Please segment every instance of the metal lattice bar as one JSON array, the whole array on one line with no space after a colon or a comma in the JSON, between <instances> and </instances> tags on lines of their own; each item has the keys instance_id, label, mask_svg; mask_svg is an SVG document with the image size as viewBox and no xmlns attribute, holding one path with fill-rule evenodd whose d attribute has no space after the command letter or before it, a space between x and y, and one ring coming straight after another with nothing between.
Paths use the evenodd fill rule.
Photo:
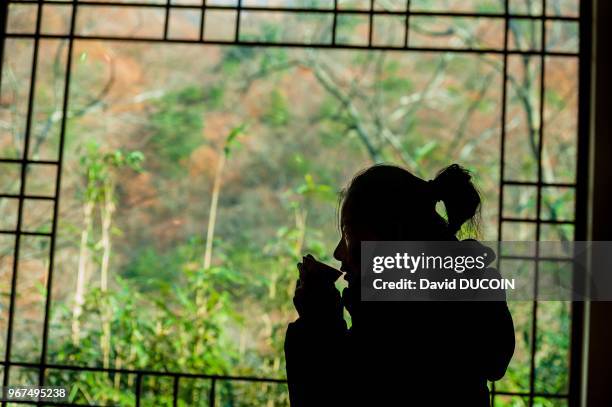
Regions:
<instances>
[{"instance_id":1,"label":"metal lattice bar","mask_svg":"<svg viewBox=\"0 0 612 407\"><path fill-rule=\"evenodd\" d=\"M30 164L59 165L59 161L47 160L33 160L26 158L19 159L9 158L0 158L0 163L9 163Z\"/></svg>"},{"instance_id":2,"label":"metal lattice bar","mask_svg":"<svg viewBox=\"0 0 612 407\"><path fill-rule=\"evenodd\" d=\"M216 396L216 378L212 378L211 383L211 385L209 393L209 407L213 407L215 406Z\"/></svg>"},{"instance_id":3,"label":"metal lattice bar","mask_svg":"<svg viewBox=\"0 0 612 407\"><path fill-rule=\"evenodd\" d=\"M60 171L57 172L55 187L55 196L56 198L54 207L50 247L50 257L46 291L44 320L43 325L43 335L40 361L39 382L41 386L45 384L45 369L47 365L48 340L49 326L49 318L51 307L55 249L56 243L59 208L59 200L61 188L61 180L63 164L65 139L68 115L69 90L72 68L73 40L71 37L68 41L68 52L66 62L66 68L64 80L64 89L62 109L62 116L59 141L59 157L58 159ZM69 30L69 34L73 34L75 30L77 11L77 0L73 0L73 4Z\"/></svg>"},{"instance_id":4,"label":"metal lattice bar","mask_svg":"<svg viewBox=\"0 0 612 407\"><path fill-rule=\"evenodd\" d=\"M86 366L48 363L44 366L50 370L75 371L82 371L91 372L135 375L165 377L173 377L196 379L202 379L224 381L257 382L260 383L273 383L282 384L286 383L286 379L266 378L250 376L210 374L200 373L161 371L142 369L115 368L111 367L107 368ZM0 366L16 366L25 368L38 369L40 365L37 363L0 361Z\"/></svg>"},{"instance_id":5,"label":"metal lattice bar","mask_svg":"<svg viewBox=\"0 0 612 407\"><path fill-rule=\"evenodd\" d=\"M542 159L543 153L545 123L545 96L546 86L545 81L546 59L546 50L547 46L546 35L546 24L542 21L541 28L541 50L540 63L539 116L538 144L537 161L537 179L538 183L542 183L543 175ZM535 390L536 372L536 366L535 359L537 350L538 304L538 300L533 300L532 311L530 340L530 363L529 386L529 407L533 407ZM541 239L541 226L543 222L541 219L542 209L542 187L536 188L536 213L537 219L535 223L536 227L536 236L535 255L537 258L540 254L539 242ZM540 262L535 262L533 287L534 299L538 299L539 281L539 276ZM542 13L545 13L547 4L546 0L542 0Z\"/></svg>"},{"instance_id":6,"label":"metal lattice bar","mask_svg":"<svg viewBox=\"0 0 612 407\"><path fill-rule=\"evenodd\" d=\"M547 182L542 182L536 181L532 182L528 181L514 181L502 180L500 185L521 186L549 187L572 188L577 188L577 183L569 183Z\"/></svg>"},{"instance_id":7,"label":"metal lattice bar","mask_svg":"<svg viewBox=\"0 0 612 407\"><path fill-rule=\"evenodd\" d=\"M23 215L23 211L26 192L27 168L27 164L22 161L21 166L20 188L18 198L17 220L13 254L13 261L9 305L8 312L7 335L4 360L10 363L12 355L11 356L13 337L14 321L16 294L16 290L19 268L20 244L22 232ZM22 160L26 160L28 156L35 91L36 87L37 65L38 60L39 38L34 38L32 62L26 119L26 124L23 145ZM40 33L42 14L42 5L38 3L36 18L35 33ZM3 386L8 386L10 375L10 369L6 368L4 373L3 382Z\"/></svg>"},{"instance_id":8,"label":"metal lattice bar","mask_svg":"<svg viewBox=\"0 0 612 407\"><path fill-rule=\"evenodd\" d=\"M507 50L492 48L484 48L480 49L468 48L423 47L417 46L402 47L398 46L364 45L337 44L333 46L330 44L287 42L239 41L210 40L182 39L147 37L130 37L95 35L76 35L71 36L58 34L23 34L7 33L6 38L22 38L65 39L103 41L127 41L157 43L196 44L223 45L223 46L234 45L257 47L307 48L312 49L335 49L358 50L367 50L404 52L409 51L419 53L446 53L469 54L512 55L537 56L541 55L541 51L511 50ZM569 52L555 52L546 52L546 56L563 57L577 57L579 53Z\"/></svg>"},{"instance_id":9,"label":"metal lattice bar","mask_svg":"<svg viewBox=\"0 0 612 407\"><path fill-rule=\"evenodd\" d=\"M507 106L508 70L508 54L504 52L503 59L501 110L500 118L501 122L500 147L500 173L499 175L500 185L498 207L498 239L497 252L501 253L502 227L501 217L503 212L504 192L505 156L506 134ZM509 0L504 0L504 12L505 16L504 23L504 34L503 43L504 51L507 51L509 42ZM494 381L491 385L491 405L495 406L495 397L497 393ZM501 259L497 260L498 270Z\"/></svg>"},{"instance_id":10,"label":"metal lattice bar","mask_svg":"<svg viewBox=\"0 0 612 407\"><path fill-rule=\"evenodd\" d=\"M49 196L29 195L22 196L26 199L39 200L48 200L55 201L57 197ZM22 195L14 194L0 194L0 198L15 198L19 199Z\"/></svg>"},{"instance_id":11,"label":"metal lattice bar","mask_svg":"<svg viewBox=\"0 0 612 407\"><path fill-rule=\"evenodd\" d=\"M0 230L0 234L9 235L14 235L16 236L21 235L34 236L51 237L51 232L41 232L25 231L5 230Z\"/></svg>"},{"instance_id":12,"label":"metal lattice bar","mask_svg":"<svg viewBox=\"0 0 612 407\"><path fill-rule=\"evenodd\" d=\"M408 8L408 11L404 11L377 9L373 8L373 0L369 9L334 8L276 7L246 6L242 5L240 0L238 6L224 5L205 5L204 8L212 10L281 12L297 14L348 14L375 15L418 16L443 17L458 17L500 19L512 18L535 20L567 21L580 22L580 17L547 15L539 15L516 13L500 13L444 11L432 11L416 10ZM204 6L186 4L148 3L136 2L88 1L78 1L78 6L103 7L115 7L173 9L183 9L200 10ZM40 0L9 0L9 3L18 4L38 4ZM72 0L43 0L44 4L72 4Z\"/></svg>"},{"instance_id":13,"label":"metal lattice bar","mask_svg":"<svg viewBox=\"0 0 612 407\"><path fill-rule=\"evenodd\" d=\"M207 6L206 4L206 0L202 0L202 4L200 14L200 18L199 37L199 41L203 41L204 39L205 19L205 14Z\"/></svg>"},{"instance_id":14,"label":"metal lattice bar","mask_svg":"<svg viewBox=\"0 0 612 407\"><path fill-rule=\"evenodd\" d=\"M405 29L404 42L404 48L408 47L409 41L410 20L411 10L411 0L406 0L405 24L404 31Z\"/></svg>"},{"instance_id":15,"label":"metal lattice bar","mask_svg":"<svg viewBox=\"0 0 612 407\"><path fill-rule=\"evenodd\" d=\"M530 223L538 225L544 224L557 225L573 225L576 221L568 220L546 220L538 218L536 219L526 218L528 219L522 218L502 217L501 220L503 222L511 222Z\"/></svg>"},{"instance_id":16,"label":"metal lattice bar","mask_svg":"<svg viewBox=\"0 0 612 407\"><path fill-rule=\"evenodd\" d=\"M179 381L182 378L201 379L210 380L209 397L216 393L216 381L230 381L260 383L265 383L285 385L287 380L281 379L264 378L245 376L216 375L179 372L164 372L148 370L136 369L98 368L89 366L75 366L56 364L48 364L47 368L52 370L71 371L83 371L103 373L113 373L130 374L136 376L136 382L133 388L142 390L142 380L144 376L169 377L173 378L173 386L176 390L175 395L178 395ZM566 398L570 395L566 394L539 392L535 392L534 397L557 398ZM518 396L529 396L529 392L519 392L499 391L495 394L501 395ZM10 362L10 366L37 368L38 364L33 363ZM9 365L9 363L0 362L0 365ZM139 393L135 389L135 396ZM209 400L215 399L212 396ZM172 397L176 400L178 397Z\"/></svg>"},{"instance_id":17,"label":"metal lattice bar","mask_svg":"<svg viewBox=\"0 0 612 407\"><path fill-rule=\"evenodd\" d=\"M136 375L135 396L135 403L136 407L140 407L140 402L142 387L142 374L139 372L137 372Z\"/></svg>"},{"instance_id":18,"label":"metal lattice bar","mask_svg":"<svg viewBox=\"0 0 612 407\"><path fill-rule=\"evenodd\" d=\"M173 407L176 407L178 403L179 385L180 376L174 376L173 381Z\"/></svg>"},{"instance_id":19,"label":"metal lattice bar","mask_svg":"<svg viewBox=\"0 0 612 407\"><path fill-rule=\"evenodd\" d=\"M579 34L580 40L579 55L578 116L578 129L576 173L576 198L574 239L578 241L589 239L587 230L588 224L589 180L589 157L590 133L591 91L591 68L592 42L591 21L593 14L592 1L580 1L580 17ZM570 396L568 401L570 406L578 406L581 402L582 370L583 366L582 358L584 316L584 302L571 302L571 339L572 349L570 353L569 392ZM575 273L573 283L575 287L582 288L585 282L579 280L579 273Z\"/></svg>"}]
</instances>

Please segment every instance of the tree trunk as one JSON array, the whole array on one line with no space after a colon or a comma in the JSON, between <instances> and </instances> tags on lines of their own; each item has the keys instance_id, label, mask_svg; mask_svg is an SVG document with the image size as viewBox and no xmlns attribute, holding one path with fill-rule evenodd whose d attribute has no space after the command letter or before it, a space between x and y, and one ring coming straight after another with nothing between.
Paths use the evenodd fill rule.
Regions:
<instances>
[{"instance_id":1,"label":"tree trunk","mask_svg":"<svg viewBox=\"0 0 612 407\"><path fill-rule=\"evenodd\" d=\"M220 157L215 175L211 200L211 205L207 231L206 243L203 266L205 270L211 266L212 258L212 253L214 233L215 225L216 221L218 200L220 194L222 173L225 165L226 157L224 152Z\"/></svg>"},{"instance_id":2,"label":"tree trunk","mask_svg":"<svg viewBox=\"0 0 612 407\"><path fill-rule=\"evenodd\" d=\"M84 215L84 227L81 234L80 248L77 275L77 280L73 310L72 329L72 336L73 344L78 345L80 340L80 323L79 319L82 313L82 309L84 301L84 297L86 277L86 270L89 257L88 254L88 240L92 225L92 214L94 207L94 203L92 200L88 200L83 207Z\"/></svg>"},{"instance_id":3,"label":"tree trunk","mask_svg":"<svg viewBox=\"0 0 612 407\"><path fill-rule=\"evenodd\" d=\"M100 286L103 294L107 293L108 289L108 284L109 266L111 251L111 236L112 218L115 208L113 200L113 193L114 187L112 182L108 182L105 186L104 191L104 204L101 209L102 237L101 243L103 251L101 265ZM102 303L103 308L102 311L103 335L101 344L103 357L103 367L108 369L110 362L110 309L105 295Z\"/></svg>"}]
</instances>

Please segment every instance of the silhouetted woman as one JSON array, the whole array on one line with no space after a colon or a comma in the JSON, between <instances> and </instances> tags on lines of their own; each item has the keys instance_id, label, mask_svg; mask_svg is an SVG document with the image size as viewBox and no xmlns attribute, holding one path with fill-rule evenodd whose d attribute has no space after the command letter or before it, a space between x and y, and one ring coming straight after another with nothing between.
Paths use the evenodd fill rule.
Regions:
<instances>
[{"instance_id":1,"label":"silhouetted woman","mask_svg":"<svg viewBox=\"0 0 612 407\"><path fill-rule=\"evenodd\" d=\"M334 252L348 283L341 296L333 283L340 273L307 255L298 266L300 274L293 301L300 317L287 328L285 350L290 398L293 407L308 406L490 406L487 382L498 380L504 375L513 353L515 343L513 322L505 301L472 302L360 302L360 242L376 240L427 241L457 241L456 234L466 222L474 222L480 207L480 198L468 172L458 165L452 165L441 171L433 181L424 181L399 166L375 165L357 174L343 194L340 210L341 238ZM438 200L444 203L448 222L437 213L435 207ZM352 325L349 330L343 316L343 306L350 313ZM487 261L494 261L492 250Z\"/></svg>"}]
</instances>

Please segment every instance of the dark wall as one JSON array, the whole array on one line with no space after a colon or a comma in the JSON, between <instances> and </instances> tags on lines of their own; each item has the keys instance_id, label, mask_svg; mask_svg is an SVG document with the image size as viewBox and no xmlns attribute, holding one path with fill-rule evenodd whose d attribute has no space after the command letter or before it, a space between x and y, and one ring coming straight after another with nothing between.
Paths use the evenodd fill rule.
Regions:
<instances>
[{"instance_id":1,"label":"dark wall","mask_svg":"<svg viewBox=\"0 0 612 407\"><path fill-rule=\"evenodd\" d=\"M608 0L593 0L595 17L593 50L594 54L593 85L592 90L593 112L591 147L591 172L592 178L591 195L591 222L590 239L612 241L612 119L610 115L612 111L612 65L610 56L612 35L612 2ZM587 348L586 407L612 407L612 302L593 302L587 309L586 319L588 326Z\"/></svg>"}]
</instances>

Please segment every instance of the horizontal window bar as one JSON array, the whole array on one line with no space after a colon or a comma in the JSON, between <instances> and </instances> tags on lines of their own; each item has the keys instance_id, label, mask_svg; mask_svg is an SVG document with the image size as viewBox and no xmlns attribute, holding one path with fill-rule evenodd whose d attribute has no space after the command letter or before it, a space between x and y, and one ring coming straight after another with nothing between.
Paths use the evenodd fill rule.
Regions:
<instances>
[{"instance_id":1,"label":"horizontal window bar","mask_svg":"<svg viewBox=\"0 0 612 407\"><path fill-rule=\"evenodd\" d=\"M29 195L9 194L0 194L0 198L9 198L24 199L45 200L57 200L57 198L52 196Z\"/></svg>"},{"instance_id":2,"label":"horizontal window bar","mask_svg":"<svg viewBox=\"0 0 612 407\"><path fill-rule=\"evenodd\" d=\"M0 158L0 163L10 163L31 164L36 164L55 165L59 165L59 161L45 160L40 160L22 159L4 158Z\"/></svg>"},{"instance_id":3,"label":"horizontal window bar","mask_svg":"<svg viewBox=\"0 0 612 407\"><path fill-rule=\"evenodd\" d=\"M81 371L105 372L112 373L132 374L144 376L158 376L181 377L218 380L231 381L248 381L259 382L286 383L286 379L267 378L248 376L211 375L179 372L165 372L135 369L120 369L85 366L77 366L54 364L42 364L18 362L10 362L0 361L0 365L7 367L12 366L31 368ZM550 398L568 398L567 394L517 392L495 391L494 394L503 395L530 396Z\"/></svg>"},{"instance_id":4,"label":"horizontal window bar","mask_svg":"<svg viewBox=\"0 0 612 407\"><path fill-rule=\"evenodd\" d=\"M549 187L559 187L574 188L578 185L575 183L552 183L540 182L532 181L534 182L526 181L502 181L500 185L507 185L526 186Z\"/></svg>"},{"instance_id":5,"label":"horizontal window bar","mask_svg":"<svg viewBox=\"0 0 612 407\"><path fill-rule=\"evenodd\" d=\"M95 407L102 407L105 405L87 404L70 403L62 402L58 402L46 401L41 405L50 406L60 406L83 407L87 406L88 407L94 406ZM37 402L21 400L11 400L10 403L13 404L36 405L40 405Z\"/></svg>"},{"instance_id":6,"label":"horizontal window bar","mask_svg":"<svg viewBox=\"0 0 612 407\"><path fill-rule=\"evenodd\" d=\"M297 48L372 50L383 51L403 51L426 52L442 52L457 53L490 54L529 55L540 55L560 57L568 57L577 58L580 54L571 52L548 52L493 49L452 48L418 47L411 46L407 47L395 46L357 45L322 43L268 42L250 41L225 41L190 39L164 39L161 35L159 38L155 37L135 37L70 35L30 34L21 34L7 33L6 38L30 38L59 39L66 39L104 41L123 41L146 42L162 43L193 44L203 44L233 46L280 47ZM20 159L13 162L22 162Z\"/></svg>"},{"instance_id":7,"label":"horizontal window bar","mask_svg":"<svg viewBox=\"0 0 612 407\"><path fill-rule=\"evenodd\" d=\"M213 5L183 4L150 3L134 2L116 2L108 1L104 2L90 1L78 1L75 5L80 6L107 7L109 6L116 7L135 7L150 8L173 9L185 9L200 10L204 9L223 10L260 11L303 13L349 14L401 15L422 16L461 17L504 18L517 18L538 20L575 21L580 21L580 17L570 16L566 16L519 14L461 12L431 11L416 11L412 10L408 11L373 9L375 10L345 8L335 9L331 6L326 8L318 7L309 8L307 7L273 7L251 6ZM70 5L75 4L69 0L47 0L42 3L49 4L65 4ZM8 3L25 4L38 4L39 0L12 0Z\"/></svg>"},{"instance_id":8,"label":"horizontal window bar","mask_svg":"<svg viewBox=\"0 0 612 407\"><path fill-rule=\"evenodd\" d=\"M516 218L508 217L503 217L502 216L501 221L506 222L518 222L529 223L552 224L565 224L574 225L576 221L564 220L553 220L531 219Z\"/></svg>"},{"instance_id":9,"label":"horizontal window bar","mask_svg":"<svg viewBox=\"0 0 612 407\"><path fill-rule=\"evenodd\" d=\"M521 396L530 397L528 396L547 398L568 398L569 396L570 395L564 394L558 394L540 393L536 392L532 393L526 392L516 392L500 391L496 391L491 393L498 395Z\"/></svg>"},{"instance_id":10,"label":"horizontal window bar","mask_svg":"<svg viewBox=\"0 0 612 407\"><path fill-rule=\"evenodd\" d=\"M499 257L500 259L517 260L540 261L540 262L544 261L555 262L572 262L573 258L567 257L542 256L536 255L530 256L528 255L500 255Z\"/></svg>"},{"instance_id":11,"label":"horizontal window bar","mask_svg":"<svg viewBox=\"0 0 612 407\"><path fill-rule=\"evenodd\" d=\"M18 235L39 236L51 237L53 233L49 232L38 232L26 231L6 230L0 230L0 234ZM0 362L1 365L4 362Z\"/></svg>"},{"instance_id":12,"label":"horizontal window bar","mask_svg":"<svg viewBox=\"0 0 612 407\"><path fill-rule=\"evenodd\" d=\"M99 368L87 366L76 366L47 364L43 365L32 363L10 362L0 361L0 365L9 366L26 367L31 368L64 370L85 371L131 374L143 376L151 375L156 376L182 377L231 381L250 381L261 382L286 383L286 379L279 379L243 376L230 376L167 372L163 372L144 370L118 369L108 368ZM538 392L531 393L527 392L492 391L491 393L497 395L522 396L529 396L549 398L568 398L567 394L542 393ZM76 406L77 404L71 404Z\"/></svg>"},{"instance_id":13,"label":"horizontal window bar","mask_svg":"<svg viewBox=\"0 0 612 407\"><path fill-rule=\"evenodd\" d=\"M148 370L107 368L86 366L76 366L56 364L26 363L28 362L12 362L0 361L0 365L6 366L14 366L30 368L63 370L78 371L106 372L111 373L131 374L149 376L157 376L180 377L206 379L211 379L227 381L267 382L272 383L286 383L286 379L268 378L249 376L238 376L203 374L180 372L165 372Z\"/></svg>"}]
</instances>

